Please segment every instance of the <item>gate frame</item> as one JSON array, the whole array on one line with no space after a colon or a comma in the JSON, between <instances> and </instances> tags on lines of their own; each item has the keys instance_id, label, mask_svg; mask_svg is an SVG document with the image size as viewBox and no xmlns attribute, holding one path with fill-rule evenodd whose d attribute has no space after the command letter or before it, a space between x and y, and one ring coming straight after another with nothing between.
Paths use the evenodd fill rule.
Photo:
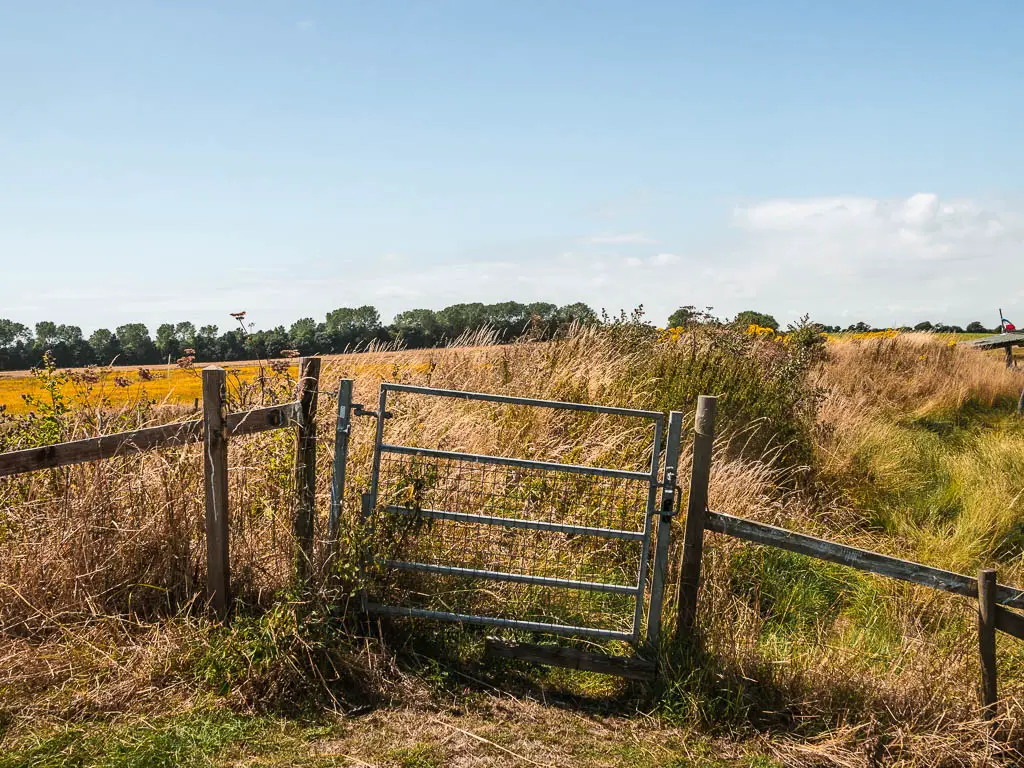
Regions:
<instances>
[{"instance_id":1,"label":"gate frame","mask_svg":"<svg viewBox=\"0 0 1024 768\"><path fill-rule=\"evenodd\" d=\"M521 574L510 574L446 566L388 561L388 567L409 570L443 572L509 581L536 583L554 587L580 588L629 593L634 595L634 613L630 632L449 612L364 602L364 609L369 613L399 617L424 618L542 632L558 635L623 640L637 647L640 637L651 556L654 516L660 515L651 582L646 647L655 648L660 636L665 577L671 533L682 421L682 413L670 413L664 480L659 481L660 458L666 418L663 412L455 390L382 382L379 391L372 467L369 492L364 495L363 514L369 516L377 507L382 453L390 453L462 460L470 462L556 471L600 477L622 478L648 482L648 490L642 531L596 528L538 521L428 510L431 517L518 528L580 533L642 542L636 586L593 583ZM645 419L654 425L649 471L644 472L412 447L384 443L384 420L392 415L387 412L387 392L399 392L439 397L566 410ZM389 507L389 513L405 510Z\"/></svg>"}]
</instances>

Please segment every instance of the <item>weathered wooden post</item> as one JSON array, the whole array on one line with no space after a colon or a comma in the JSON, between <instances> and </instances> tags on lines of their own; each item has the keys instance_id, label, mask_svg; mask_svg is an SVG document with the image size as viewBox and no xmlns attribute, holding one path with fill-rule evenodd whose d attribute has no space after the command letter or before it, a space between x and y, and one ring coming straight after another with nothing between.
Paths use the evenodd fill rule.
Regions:
<instances>
[{"instance_id":1,"label":"weathered wooden post","mask_svg":"<svg viewBox=\"0 0 1024 768\"><path fill-rule=\"evenodd\" d=\"M344 500L346 464L351 427L353 379L342 379L339 384L335 435L330 507L328 521L328 551L327 562L329 566L337 552L340 529L340 515Z\"/></svg>"},{"instance_id":2,"label":"weathered wooden post","mask_svg":"<svg viewBox=\"0 0 1024 768\"><path fill-rule=\"evenodd\" d=\"M991 720L995 719L997 711L996 631L996 594L997 588L996 573L995 569L982 569L978 576L978 603L979 607L978 622L979 652L982 682L982 702L984 718Z\"/></svg>"},{"instance_id":3,"label":"weathered wooden post","mask_svg":"<svg viewBox=\"0 0 1024 768\"><path fill-rule=\"evenodd\" d=\"M228 443L226 411L226 371L219 367L208 367L202 370L204 469L204 477L207 555L207 599L215 614L222 619L227 618L231 606L230 583L228 481Z\"/></svg>"},{"instance_id":4,"label":"weathered wooden post","mask_svg":"<svg viewBox=\"0 0 1024 768\"><path fill-rule=\"evenodd\" d=\"M306 581L310 575L313 559L316 476L316 416L320 367L321 360L317 357L300 358L297 398L300 408L295 461L295 475L297 499L293 530L296 542L295 567L297 577L300 582Z\"/></svg>"},{"instance_id":5,"label":"weathered wooden post","mask_svg":"<svg viewBox=\"0 0 1024 768\"><path fill-rule=\"evenodd\" d=\"M693 448L693 459L684 535L683 553L679 581L679 593L676 636L680 638L685 634L691 632L696 620L706 511L707 511L717 398L713 396L699 396L695 419L695 432Z\"/></svg>"},{"instance_id":6,"label":"weathered wooden post","mask_svg":"<svg viewBox=\"0 0 1024 768\"><path fill-rule=\"evenodd\" d=\"M667 568L671 537L671 525L675 504L682 426L682 413L673 410L669 416L663 475L662 491L653 569L653 573L647 631L647 646L650 651L657 651L660 640L664 594L664 585Z\"/></svg>"}]
</instances>

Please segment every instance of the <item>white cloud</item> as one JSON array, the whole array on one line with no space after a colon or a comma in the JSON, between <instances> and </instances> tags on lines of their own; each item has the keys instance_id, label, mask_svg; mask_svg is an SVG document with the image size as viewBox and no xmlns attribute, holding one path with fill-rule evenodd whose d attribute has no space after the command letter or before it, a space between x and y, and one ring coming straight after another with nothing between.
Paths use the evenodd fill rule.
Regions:
<instances>
[{"instance_id":1,"label":"white cloud","mask_svg":"<svg viewBox=\"0 0 1024 768\"><path fill-rule=\"evenodd\" d=\"M1018 286L1024 285L1024 207L1004 202L987 204L968 199L943 200L933 193L916 193L906 198L886 199L847 197L769 200L734 209L733 222L741 237L722 254L728 265L712 270L714 278L770 310L789 316L804 309L823 319L862 318L875 324L902 323L928 319L960 323L982 318L1024 296Z\"/></svg>"},{"instance_id":2,"label":"white cloud","mask_svg":"<svg viewBox=\"0 0 1024 768\"><path fill-rule=\"evenodd\" d=\"M406 251L379 254L372 258L335 258L308 270L264 271L217 261L218 275L201 285L181 284L158 286L126 270L100 286L84 289L75 275L55 275L47 287L28 297L0 289L4 315L28 324L47 317L92 328L139 320L155 328L158 323L186 319L230 325L226 312L243 307L260 328L286 323L302 316L320 317L336 307L374 303L385 318L414 307L438 308L463 301L582 301L614 312L644 304L652 321L660 324L679 305L713 306L717 314L730 316L744 309L766 310L785 323L806 312L822 322L847 324L861 319L876 325L911 323L926 319L963 324L976 319L992 324L999 306L1013 319L1024 316L1024 203L950 199L924 192L900 198L834 197L759 200L733 209L729 227L712 233L700 249L667 238L665 247L634 243L623 253L608 252L607 245L572 238L538 247L533 241L504 248L497 259L493 248L480 248L457 259Z\"/></svg>"}]
</instances>

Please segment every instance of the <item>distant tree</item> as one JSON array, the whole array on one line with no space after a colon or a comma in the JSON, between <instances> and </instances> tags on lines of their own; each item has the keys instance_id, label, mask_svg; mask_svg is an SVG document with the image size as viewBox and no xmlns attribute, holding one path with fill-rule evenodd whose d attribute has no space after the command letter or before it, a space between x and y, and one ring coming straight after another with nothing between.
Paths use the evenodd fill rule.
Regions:
<instances>
[{"instance_id":1,"label":"distant tree","mask_svg":"<svg viewBox=\"0 0 1024 768\"><path fill-rule=\"evenodd\" d=\"M177 338L175 325L170 323L166 323L158 326L154 342L162 360L166 360L167 358L176 359L182 356L182 346Z\"/></svg>"},{"instance_id":2,"label":"distant tree","mask_svg":"<svg viewBox=\"0 0 1024 768\"><path fill-rule=\"evenodd\" d=\"M187 348L195 348L197 332L193 323L188 321L184 321L175 324L175 337L178 341L182 349Z\"/></svg>"},{"instance_id":3,"label":"distant tree","mask_svg":"<svg viewBox=\"0 0 1024 768\"><path fill-rule=\"evenodd\" d=\"M292 348L290 337L284 326L278 326L268 331L262 332L264 335L264 353L266 358L280 358L282 350Z\"/></svg>"},{"instance_id":4,"label":"distant tree","mask_svg":"<svg viewBox=\"0 0 1024 768\"><path fill-rule=\"evenodd\" d=\"M560 327L564 327L576 322L581 325L592 325L597 323L598 319L598 315L591 307L584 303L580 302L565 305L556 310L556 319Z\"/></svg>"},{"instance_id":5,"label":"distant tree","mask_svg":"<svg viewBox=\"0 0 1024 768\"><path fill-rule=\"evenodd\" d=\"M116 333L122 349L125 363L132 364L141 364L154 363L159 361L158 353L147 328L143 323L130 323L117 327Z\"/></svg>"},{"instance_id":6,"label":"distant tree","mask_svg":"<svg viewBox=\"0 0 1024 768\"><path fill-rule=\"evenodd\" d=\"M978 321L973 321L967 325L965 331L967 333L991 333L991 331L982 325L982 323Z\"/></svg>"},{"instance_id":7,"label":"distant tree","mask_svg":"<svg viewBox=\"0 0 1024 768\"><path fill-rule=\"evenodd\" d=\"M296 349L305 354L309 354L316 351L316 343L317 323L313 318L308 317L299 319L292 324L288 332L289 343L290 348Z\"/></svg>"},{"instance_id":8,"label":"distant tree","mask_svg":"<svg viewBox=\"0 0 1024 768\"><path fill-rule=\"evenodd\" d=\"M50 348L56 342L57 327L55 323L51 321L41 321L36 323L35 328L35 346L40 354Z\"/></svg>"},{"instance_id":9,"label":"distant tree","mask_svg":"<svg viewBox=\"0 0 1024 768\"><path fill-rule=\"evenodd\" d=\"M195 342L196 358L203 361L217 361L218 347L217 341L218 326L214 325L206 325L199 328L195 336Z\"/></svg>"},{"instance_id":10,"label":"distant tree","mask_svg":"<svg viewBox=\"0 0 1024 768\"><path fill-rule=\"evenodd\" d=\"M668 318L667 327L672 328L687 327L697 314L696 309L693 305L686 305L675 310Z\"/></svg>"},{"instance_id":11,"label":"distant tree","mask_svg":"<svg viewBox=\"0 0 1024 768\"><path fill-rule=\"evenodd\" d=\"M15 321L0 318L0 369L11 369L27 367L29 364L28 359L31 354L32 334L28 327Z\"/></svg>"},{"instance_id":12,"label":"distant tree","mask_svg":"<svg viewBox=\"0 0 1024 768\"><path fill-rule=\"evenodd\" d=\"M932 332L935 328L934 324L929 321L925 321L917 324L913 326L913 330L923 332Z\"/></svg>"},{"instance_id":13,"label":"distant tree","mask_svg":"<svg viewBox=\"0 0 1024 768\"><path fill-rule=\"evenodd\" d=\"M475 303L461 303L448 306L437 313L437 318L444 338L450 341L457 338L465 332L479 329L487 323L488 318L484 304L477 302Z\"/></svg>"},{"instance_id":14,"label":"distant tree","mask_svg":"<svg viewBox=\"0 0 1024 768\"><path fill-rule=\"evenodd\" d=\"M435 311L428 309L415 309L397 313L390 327L391 332L396 338L400 338L408 347L413 348L433 347L440 343L442 336L442 330Z\"/></svg>"},{"instance_id":15,"label":"distant tree","mask_svg":"<svg viewBox=\"0 0 1024 768\"><path fill-rule=\"evenodd\" d=\"M733 322L736 326L746 327L750 325L757 325L763 327L770 328L774 331L778 331L779 327L778 321L772 315L754 311L749 310L738 313Z\"/></svg>"},{"instance_id":16,"label":"distant tree","mask_svg":"<svg viewBox=\"0 0 1024 768\"><path fill-rule=\"evenodd\" d=\"M122 353L119 340L109 329L99 328L90 335L88 342L92 350L93 361L101 365L107 365L113 363Z\"/></svg>"},{"instance_id":17,"label":"distant tree","mask_svg":"<svg viewBox=\"0 0 1024 768\"><path fill-rule=\"evenodd\" d=\"M366 344L374 339L381 338L383 329L378 311L373 306L366 305L356 308L339 308L327 314L324 332L324 337L332 352L342 352L347 349Z\"/></svg>"},{"instance_id":18,"label":"distant tree","mask_svg":"<svg viewBox=\"0 0 1024 768\"><path fill-rule=\"evenodd\" d=\"M845 331L849 332L864 333L872 330L872 326L870 324L860 321L847 327Z\"/></svg>"},{"instance_id":19,"label":"distant tree","mask_svg":"<svg viewBox=\"0 0 1024 768\"><path fill-rule=\"evenodd\" d=\"M92 361L91 349L83 337L81 327L62 324L56 327L52 342L52 350L55 363L59 366L79 366L87 364Z\"/></svg>"}]
</instances>

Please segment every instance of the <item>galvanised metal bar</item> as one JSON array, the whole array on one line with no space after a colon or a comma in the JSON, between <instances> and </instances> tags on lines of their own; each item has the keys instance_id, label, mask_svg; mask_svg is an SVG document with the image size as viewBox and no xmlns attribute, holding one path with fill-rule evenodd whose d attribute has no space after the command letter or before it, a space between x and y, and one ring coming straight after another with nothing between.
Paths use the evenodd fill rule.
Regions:
<instances>
[{"instance_id":1,"label":"galvanised metal bar","mask_svg":"<svg viewBox=\"0 0 1024 768\"><path fill-rule=\"evenodd\" d=\"M387 390L382 383L379 393L375 437L370 486L370 493L369 509L371 514L376 507L378 497L381 457L381 453L384 447L383 442L383 436L386 413Z\"/></svg>"},{"instance_id":2,"label":"galvanised metal bar","mask_svg":"<svg viewBox=\"0 0 1024 768\"><path fill-rule=\"evenodd\" d=\"M575 535L593 536L601 538L634 541L644 540L644 532L556 523L544 521L443 511L427 509L410 509L399 506L388 506L387 511L393 513L459 522L499 526L518 529L547 531Z\"/></svg>"},{"instance_id":3,"label":"galvanised metal bar","mask_svg":"<svg viewBox=\"0 0 1024 768\"><path fill-rule=\"evenodd\" d=\"M328 539L331 558L336 553L338 544L341 508L344 500L345 478L349 440L351 428L351 422L353 379L342 379L339 384L335 436L331 494L328 523Z\"/></svg>"},{"instance_id":4,"label":"galvanised metal bar","mask_svg":"<svg viewBox=\"0 0 1024 768\"><path fill-rule=\"evenodd\" d=\"M418 386L390 383L382 383L381 388L391 391L412 393L471 400L553 408L588 412L611 415L639 417L659 421L665 421L663 412L622 408L607 406L538 399L454 390L449 390Z\"/></svg>"},{"instance_id":5,"label":"galvanised metal bar","mask_svg":"<svg viewBox=\"0 0 1024 768\"><path fill-rule=\"evenodd\" d=\"M641 472L548 462L441 450L389 444L379 444L375 458L375 466L372 484L379 474L379 452L384 452L408 455L466 461L478 463L554 471L593 476L647 481L650 476L648 472ZM656 432L660 435L662 422L656 422Z\"/></svg>"},{"instance_id":6,"label":"galvanised metal bar","mask_svg":"<svg viewBox=\"0 0 1024 768\"><path fill-rule=\"evenodd\" d=\"M368 612L380 615L411 618L420 618L451 621L463 623L549 633L558 635L591 637L608 640L620 640L630 642L633 634L618 631L530 621L460 614L426 609L386 606L378 604L368 604L366 607Z\"/></svg>"},{"instance_id":7,"label":"galvanised metal bar","mask_svg":"<svg viewBox=\"0 0 1024 768\"><path fill-rule=\"evenodd\" d=\"M643 592L646 581L650 551L650 544L653 521L653 517L657 509L659 478L659 461L664 420L655 421L655 433L653 438L650 471L647 478L649 486L644 525L644 537L638 576L638 591L635 608L632 629L632 642L636 643L639 638L643 615Z\"/></svg>"},{"instance_id":8,"label":"galvanised metal bar","mask_svg":"<svg viewBox=\"0 0 1024 768\"><path fill-rule=\"evenodd\" d=\"M677 483L683 416L681 412L672 411L669 418L665 455L665 464L661 489L661 500L654 559L646 642L649 649L656 651L660 640L665 583L671 535L671 523L674 512L673 506L676 502L675 492Z\"/></svg>"},{"instance_id":9,"label":"galvanised metal bar","mask_svg":"<svg viewBox=\"0 0 1024 768\"><path fill-rule=\"evenodd\" d=\"M542 586L608 593L638 595L643 589L635 586L596 582L592 582L496 571L426 563L392 560L387 560L382 563L388 567L398 570L431 573L485 579L504 582L533 584Z\"/></svg>"}]
</instances>

